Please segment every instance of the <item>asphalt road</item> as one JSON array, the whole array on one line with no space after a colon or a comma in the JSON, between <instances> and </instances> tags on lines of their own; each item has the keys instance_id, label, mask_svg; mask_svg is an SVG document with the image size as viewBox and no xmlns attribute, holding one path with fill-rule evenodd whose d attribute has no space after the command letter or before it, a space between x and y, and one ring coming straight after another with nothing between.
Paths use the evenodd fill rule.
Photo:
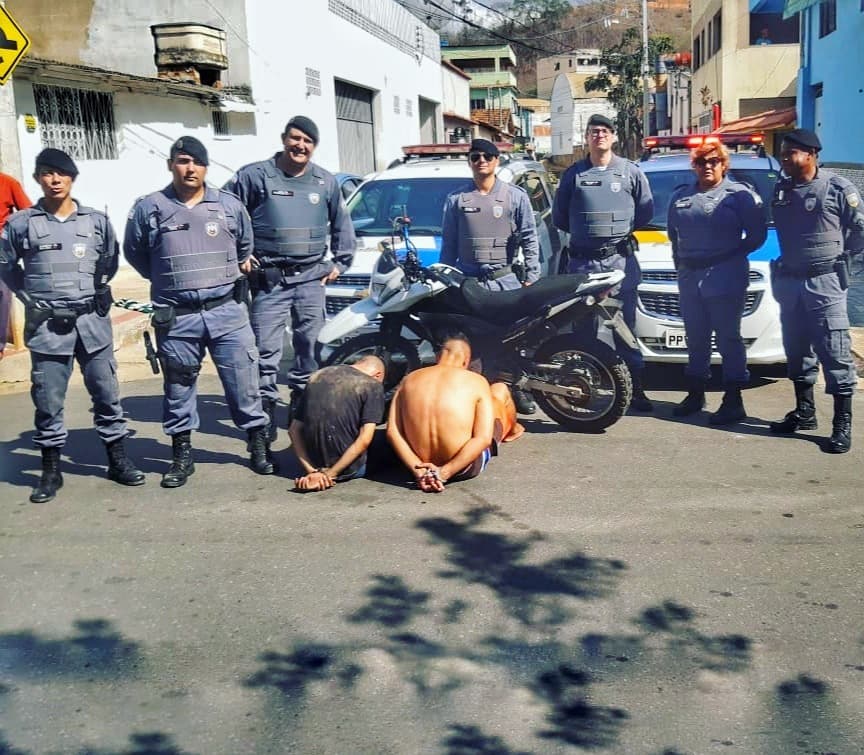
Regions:
<instances>
[{"instance_id":1,"label":"asphalt road","mask_svg":"<svg viewBox=\"0 0 864 755\"><path fill-rule=\"evenodd\" d=\"M258 478L245 465L244 442L230 424L216 380L202 378L202 431L195 434L197 472L186 487L168 492L157 485L169 451L159 425L159 383L152 379L123 386L135 434L128 446L149 476L145 487L130 490L108 482L82 388L71 388L65 486L56 502L40 506L26 502L39 462L30 442L31 407L25 395L0 396L0 507L0 753L134 755L282 753L500 755L590 752L658 755L728 753L784 755L864 752L864 518L860 494L864 398L856 396L856 446L845 457L823 454L817 442L830 428L829 399L819 397L820 430L785 439L768 435L765 420L781 417L791 403L788 383L768 377L745 393L751 420L728 431L670 419L680 391L655 391L657 416L627 417L601 436L573 436L538 418L477 480L454 485L437 497L405 488L400 471L380 481L360 480L321 494L294 494L286 477ZM286 463L284 431L276 455Z\"/></svg>"}]
</instances>

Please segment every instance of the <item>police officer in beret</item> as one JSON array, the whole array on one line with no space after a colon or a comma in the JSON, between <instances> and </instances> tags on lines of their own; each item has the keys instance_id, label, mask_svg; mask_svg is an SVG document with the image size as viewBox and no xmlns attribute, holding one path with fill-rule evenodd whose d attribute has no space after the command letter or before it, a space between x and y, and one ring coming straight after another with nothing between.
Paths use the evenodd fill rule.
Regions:
<instances>
[{"instance_id":1,"label":"police officer in beret","mask_svg":"<svg viewBox=\"0 0 864 755\"><path fill-rule=\"evenodd\" d=\"M93 404L94 423L108 454L108 478L123 485L142 485L146 478L127 458L124 445L127 430L120 401L116 362L113 355L113 335L109 313L112 300L108 285L118 268L118 246L113 228L105 214L81 204L70 194L79 170L70 156L59 149L47 148L37 155L34 175L43 195L35 206L12 215L3 230L0 252L0 275L25 306L25 343L31 353L31 394L35 407L35 444L42 454L42 476L30 499L34 504L52 500L63 484L59 456L68 436L63 417L65 397L74 362L78 363Z\"/></svg>"},{"instance_id":2,"label":"police officer in beret","mask_svg":"<svg viewBox=\"0 0 864 755\"><path fill-rule=\"evenodd\" d=\"M535 283L540 278L539 245L532 207L525 190L496 178L500 154L498 147L489 140L478 138L470 143L468 158L474 182L449 195L444 205L440 261L459 269L467 275L474 277L490 290L512 290ZM533 414L537 407L527 392L513 390L513 396L520 413ZM514 266L520 246L523 258Z\"/></svg>"},{"instance_id":3,"label":"police officer in beret","mask_svg":"<svg viewBox=\"0 0 864 755\"><path fill-rule=\"evenodd\" d=\"M276 407L279 396L277 383L285 327L290 322L293 333L294 360L288 375L292 408L296 404L310 376L317 368L315 345L325 317L325 285L350 268L356 247L355 232L334 175L311 161L319 140L319 129L310 118L298 115L289 120L282 135L283 150L269 159L242 167L223 187L239 197L252 218L255 240L254 261L256 268L251 277L253 294L252 323L260 353L260 378L262 399L269 418L269 439L276 440Z\"/></svg>"},{"instance_id":4,"label":"police officer in beret","mask_svg":"<svg viewBox=\"0 0 864 755\"><path fill-rule=\"evenodd\" d=\"M553 204L553 222L560 229L570 234L569 255L569 272L576 273L623 270L626 276L617 295L622 301L624 320L631 329L635 326L637 288L641 280L641 269L635 255L638 245L632 231L651 221L654 205L648 181L636 164L612 153L615 138L615 123L600 113L589 117L586 133L589 154L564 171ZM640 351L617 341L618 351L630 369L633 381L632 409L649 412L654 408L643 389L644 362Z\"/></svg>"},{"instance_id":5,"label":"police officer in beret","mask_svg":"<svg viewBox=\"0 0 864 755\"><path fill-rule=\"evenodd\" d=\"M781 145L781 161L784 175L776 185L772 206L780 247L780 257L772 263L772 289L779 304L788 377L793 381L797 405L783 420L769 424L771 432L786 434L817 427L813 389L821 362L828 394L834 397L832 433L823 449L830 453L845 453L851 449L852 396L858 383L851 352L847 299L850 255L864 252L864 210L859 192L850 181L818 166L818 156L821 146L818 136L810 130L797 129L785 135Z\"/></svg>"},{"instance_id":6,"label":"police officer in beret","mask_svg":"<svg viewBox=\"0 0 864 755\"><path fill-rule=\"evenodd\" d=\"M762 246L768 233L762 200L756 192L727 176L730 162L729 152L722 143L708 143L691 151L691 164L696 176L693 184L679 188L670 199L667 228L678 276L680 303L688 344L688 363L685 372L689 387L688 396L672 411L675 416L682 417L697 413L705 406L705 387L711 375L711 335L716 334L717 348L721 355L725 391L720 408L709 417L711 425L727 425L747 418L740 389L750 383L745 348L740 332L749 277L748 255Z\"/></svg>"},{"instance_id":7,"label":"police officer in beret","mask_svg":"<svg viewBox=\"0 0 864 755\"><path fill-rule=\"evenodd\" d=\"M200 426L197 408L197 381L205 351L209 350L224 389L234 425L247 432L251 469L262 475L274 473L266 430L268 419L262 407L259 393L257 351L247 309L248 284L244 274L251 269L252 232L250 219L237 197L205 184L209 156L203 144L193 137L183 136L171 145L168 166L173 178L168 187L139 199L130 213L124 240L124 254L131 265L151 283L151 297L154 307L153 322L164 378L163 429L172 439L173 459L160 484L166 488L181 487L194 472L191 433Z\"/></svg>"}]
</instances>

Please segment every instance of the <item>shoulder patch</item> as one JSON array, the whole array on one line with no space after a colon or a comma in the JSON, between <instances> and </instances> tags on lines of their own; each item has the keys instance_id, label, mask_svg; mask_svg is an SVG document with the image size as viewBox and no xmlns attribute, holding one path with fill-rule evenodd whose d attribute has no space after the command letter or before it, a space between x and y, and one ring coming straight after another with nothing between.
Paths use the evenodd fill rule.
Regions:
<instances>
[{"instance_id":1,"label":"shoulder patch","mask_svg":"<svg viewBox=\"0 0 864 755\"><path fill-rule=\"evenodd\" d=\"M857 191L853 190L845 192L845 197L848 205L854 209L859 207L860 203L860 198Z\"/></svg>"}]
</instances>

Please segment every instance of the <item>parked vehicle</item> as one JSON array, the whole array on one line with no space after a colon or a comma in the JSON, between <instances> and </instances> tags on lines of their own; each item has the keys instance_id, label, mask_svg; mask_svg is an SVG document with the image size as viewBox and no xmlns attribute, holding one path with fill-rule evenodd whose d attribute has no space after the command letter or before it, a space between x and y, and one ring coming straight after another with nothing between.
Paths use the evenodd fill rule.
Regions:
<instances>
[{"instance_id":1,"label":"parked vehicle","mask_svg":"<svg viewBox=\"0 0 864 755\"><path fill-rule=\"evenodd\" d=\"M615 423L626 411L633 393L629 371L613 348L613 331L634 343L616 302L605 297L624 277L620 271L587 275L556 275L516 291L492 292L456 269L438 262L426 267L410 241L405 217L394 219L405 245L398 256L392 245L386 242L374 265L368 297L355 302L327 322L318 337L321 349L335 346L325 364L350 363L370 352L382 357L387 367L385 390L391 395L406 372L422 366L418 346L425 344L437 345L438 334L455 327L467 334L476 354L485 364L494 363L497 376L512 387L531 392L545 414L571 431L597 432ZM370 332L363 332L371 323L379 326Z\"/></svg>"},{"instance_id":2,"label":"parked vehicle","mask_svg":"<svg viewBox=\"0 0 864 755\"><path fill-rule=\"evenodd\" d=\"M364 180L362 176L349 173L340 173L334 175L343 197L347 201Z\"/></svg>"},{"instance_id":3,"label":"parked vehicle","mask_svg":"<svg viewBox=\"0 0 864 755\"><path fill-rule=\"evenodd\" d=\"M670 198L677 187L694 182L695 177L690 166L689 149L711 139L722 141L730 150L729 178L746 183L758 192L766 209L769 225L767 240L760 249L750 255L750 279L741 327L749 364L767 364L785 361L779 318L779 310L771 291L769 262L779 255L779 247L771 213L773 190L780 173L779 161L763 152L761 134L721 134L672 137L649 137L642 142L647 147L639 166L647 177L654 197L655 209L650 225L635 232L640 244L638 255L642 272L634 333L646 361L686 363L688 356L683 320L681 316L676 272L672 260L671 245L666 234L667 213ZM721 357L715 351L711 360L718 363Z\"/></svg>"},{"instance_id":4,"label":"parked vehicle","mask_svg":"<svg viewBox=\"0 0 864 755\"><path fill-rule=\"evenodd\" d=\"M352 267L326 288L326 313L331 316L366 295L372 270L379 253L379 243L390 238L395 217L410 217L412 236L421 262L426 266L438 261L441 249L441 230L445 198L452 192L470 183L473 177L466 158L468 144L434 144L403 148L404 158L395 165L368 178L351 197L348 204L358 241L357 251ZM497 177L525 189L530 198L538 231L542 275L557 273L562 249L562 235L551 223L552 190L544 166L535 161L510 157L509 145L498 145L502 150Z\"/></svg>"}]
</instances>

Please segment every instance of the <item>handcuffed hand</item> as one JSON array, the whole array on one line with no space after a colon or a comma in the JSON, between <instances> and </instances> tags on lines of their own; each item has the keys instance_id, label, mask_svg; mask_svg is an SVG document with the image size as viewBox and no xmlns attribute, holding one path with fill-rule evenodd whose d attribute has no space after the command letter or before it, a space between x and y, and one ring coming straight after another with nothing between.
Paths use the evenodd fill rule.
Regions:
<instances>
[{"instance_id":1,"label":"handcuffed hand","mask_svg":"<svg viewBox=\"0 0 864 755\"><path fill-rule=\"evenodd\" d=\"M295 478L295 488L307 491L318 491L330 488L335 485L335 481L324 471L315 471L301 477Z\"/></svg>"},{"instance_id":2,"label":"handcuffed hand","mask_svg":"<svg viewBox=\"0 0 864 755\"><path fill-rule=\"evenodd\" d=\"M422 463L415 466L415 476L418 487L425 492L443 492L446 480L441 473L440 468L430 463Z\"/></svg>"}]
</instances>

